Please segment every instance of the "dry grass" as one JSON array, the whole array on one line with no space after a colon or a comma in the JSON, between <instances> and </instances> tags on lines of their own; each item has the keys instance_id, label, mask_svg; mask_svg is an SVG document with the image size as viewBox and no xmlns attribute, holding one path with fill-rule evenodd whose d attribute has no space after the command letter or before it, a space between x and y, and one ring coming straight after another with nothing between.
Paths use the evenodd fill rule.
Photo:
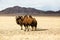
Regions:
<instances>
[{"instance_id":1,"label":"dry grass","mask_svg":"<svg viewBox=\"0 0 60 40\"><path fill-rule=\"evenodd\" d=\"M28 32L23 31L25 30L20 30L20 26L16 24L15 20L15 16L0 16L0 40L60 40L60 17L51 17L45 16L47 17L39 16L41 17L35 16L33 16L37 19L38 23L38 27L37 25L38 29L35 31L31 31L31 30Z\"/></svg>"}]
</instances>

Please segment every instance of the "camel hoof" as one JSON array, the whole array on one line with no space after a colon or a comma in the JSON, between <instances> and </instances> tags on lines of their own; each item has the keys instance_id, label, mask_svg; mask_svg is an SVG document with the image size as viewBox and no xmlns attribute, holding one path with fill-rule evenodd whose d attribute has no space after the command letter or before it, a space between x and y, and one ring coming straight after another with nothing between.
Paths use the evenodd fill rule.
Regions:
<instances>
[{"instance_id":1,"label":"camel hoof","mask_svg":"<svg viewBox=\"0 0 60 40\"><path fill-rule=\"evenodd\" d=\"M22 28L21 30L23 30Z\"/></svg>"},{"instance_id":2,"label":"camel hoof","mask_svg":"<svg viewBox=\"0 0 60 40\"><path fill-rule=\"evenodd\" d=\"M33 31L33 30L32 29L32 31Z\"/></svg>"},{"instance_id":3,"label":"camel hoof","mask_svg":"<svg viewBox=\"0 0 60 40\"><path fill-rule=\"evenodd\" d=\"M24 31L26 31L25 29Z\"/></svg>"}]
</instances>

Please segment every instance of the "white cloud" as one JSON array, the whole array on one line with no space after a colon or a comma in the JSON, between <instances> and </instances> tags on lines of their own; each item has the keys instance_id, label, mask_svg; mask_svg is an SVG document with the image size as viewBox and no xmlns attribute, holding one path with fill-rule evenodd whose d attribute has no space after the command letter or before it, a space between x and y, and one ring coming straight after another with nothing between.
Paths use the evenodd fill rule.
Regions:
<instances>
[{"instance_id":1,"label":"white cloud","mask_svg":"<svg viewBox=\"0 0 60 40\"><path fill-rule=\"evenodd\" d=\"M0 10L8 7L16 5L26 7L32 7L37 9L46 10L59 10L60 8L60 0L1 0L0 3Z\"/></svg>"}]
</instances>

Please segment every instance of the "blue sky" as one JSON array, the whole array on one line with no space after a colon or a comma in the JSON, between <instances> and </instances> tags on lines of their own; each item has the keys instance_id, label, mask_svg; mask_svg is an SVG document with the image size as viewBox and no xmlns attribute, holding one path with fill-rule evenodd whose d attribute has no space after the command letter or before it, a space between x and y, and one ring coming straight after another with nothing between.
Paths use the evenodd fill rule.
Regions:
<instances>
[{"instance_id":1,"label":"blue sky","mask_svg":"<svg viewBox=\"0 0 60 40\"><path fill-rule=\"evenodd\" d=\"M60 10L60 0L0 0L0 10L2 10L9 7L17 6L26 7L30 7L35 8L41 10L46 10L44 11L49 10L51 10L55 11Z\"/></svg>"}]
</instances>

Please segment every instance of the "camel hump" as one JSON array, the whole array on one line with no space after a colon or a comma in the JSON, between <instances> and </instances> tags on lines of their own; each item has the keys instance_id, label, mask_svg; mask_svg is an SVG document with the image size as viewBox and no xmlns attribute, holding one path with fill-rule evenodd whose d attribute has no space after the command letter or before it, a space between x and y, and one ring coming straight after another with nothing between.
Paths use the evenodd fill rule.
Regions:
<instances>
[{"instance_id":1,"label":"camel hump","mask_svg":"<svg viewBox=\"0 0 60 40\"><path fill-rule=\"evenodd\" d=\"M35 17L34 19L33 17L33 21L36 21Z\"/></svg>"},{"instance_id":2,"label":"camel hump","mask_svg":"<svg viewBox=\"0 0 60 40\"><path fill-rule=\"evenodd\" d=\"M28 18L28 24L31 24L33 19L32 18Z\"/></svg>"},{"instance_id":3,"label":"camel hump","mask_svg":"<svg viewBox=\"0 0 60 40\"><path fill-rule=\"evenodd\" d=\"M28 16L26 14L24 17L23 23L25 24L29 23L27 22L28 20Z\"/></svg>"},{"instance_id":4,"label":"camel hump","mask_svg":"<svg viewBox=\"0 0 60 40\"><path fill-rule=\"evenodd\" d=\"M30 18L34 18L30 15L29 16Z\"/></svg>"}]
</instances>

